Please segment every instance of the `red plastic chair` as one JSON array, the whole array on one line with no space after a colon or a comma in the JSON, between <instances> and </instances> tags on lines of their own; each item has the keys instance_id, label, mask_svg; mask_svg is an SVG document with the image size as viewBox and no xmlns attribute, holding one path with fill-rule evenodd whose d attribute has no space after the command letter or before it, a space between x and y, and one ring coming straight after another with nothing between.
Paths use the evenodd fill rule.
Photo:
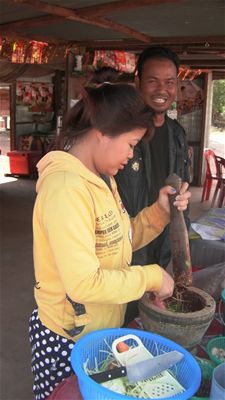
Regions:
<instances>
[{"instance_id":1,"label":"red plastic chair","mask_svg":"<svg viewBox=\"0 0 225 400\"><path fill-rule=\"evenodd\" d=\"M216 158L214 151L210 149L205 149L204 151L204 155L206 162L206 173L204 182L203 187L201 202L206 201L204 200L209 200L213 180L219 181L220 177L220 169L218 164Z\"/></svg>"},{"instance_id":2,"label":"red plastic chair","mask_svg":"<svg viewBox=\"0 0 225 400\"><path fill-rule=\"evenodd\" d=\"M216 163L217 163L217 167L219 171L219 177L215 190L212 201L211 207L213 207L216 202L216 206L220 208L223 207L224 202L225 198L225 173L222 172L225 171L225 159L222 157L215 155ZM217 204L216 201L216 199L217 200Z\"/></svg>"}]
</instances>

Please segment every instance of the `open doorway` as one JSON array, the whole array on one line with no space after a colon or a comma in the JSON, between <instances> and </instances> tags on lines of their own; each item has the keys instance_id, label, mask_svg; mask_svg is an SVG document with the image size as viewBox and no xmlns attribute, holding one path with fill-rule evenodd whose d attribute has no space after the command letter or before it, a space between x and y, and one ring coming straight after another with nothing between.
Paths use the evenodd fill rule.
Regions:
<instances>
[{"instance_id":1,"label":"open doorway","mask_svg":"<svg viewBox=\"0 0 225 400\"><path fill-rule=\"evenodd\" d=\"M0 162L1 166L0 170L1 176L10 172L9 164L9 160L7 154L11 148L11 86L0 82Z\"/></svg>"},{"instance_id":2,"label":"open doorway","mask_svg":"<svg viewBox=\"0 0 225 400\"><path fill-rule=\"evenodd\" d=\"M213 90L212 109L212 113L211 124L209 134L209 148L213 150L215 154L221 157L225 158L225 80L223 79L213 80Z\"/></svg>"},{"instance_id":3,"label":"open doorway","mask_svg":"<svg viewBox=\"0 0 225 400\"><path fill-rule=\"evenodd\" d=\"M10 152L10 86L5 84L0 84L0 147L1 153L2 155L6 155L9 150Z\"/></svg>"}]
</instances>

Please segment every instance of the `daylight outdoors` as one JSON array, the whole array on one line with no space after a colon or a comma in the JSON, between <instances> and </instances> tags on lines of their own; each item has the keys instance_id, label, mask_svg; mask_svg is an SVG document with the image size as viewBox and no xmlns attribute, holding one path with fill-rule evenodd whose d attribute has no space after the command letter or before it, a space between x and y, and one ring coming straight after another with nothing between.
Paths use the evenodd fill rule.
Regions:
<instances>
[{"instance_id":1,"label":"daylight outdoors","mask_svg":"<svg viewBox=\"0 0 225 400\"><path fill-rule=\"evenodd\" d=\"M209 147L218 155L224 157L225 153L225 80L215 80L213 83L213 98L212 115L210 132L209 141Z\"/></svg>"}]
</instances>

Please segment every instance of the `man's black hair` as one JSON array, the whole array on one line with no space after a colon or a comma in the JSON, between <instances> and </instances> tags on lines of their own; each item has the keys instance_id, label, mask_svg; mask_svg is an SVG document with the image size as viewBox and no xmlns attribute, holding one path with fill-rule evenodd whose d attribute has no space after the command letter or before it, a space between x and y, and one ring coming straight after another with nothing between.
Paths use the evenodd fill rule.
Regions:
<instances>
[{"instance_id":1,"label":"man's black hair","mask_svg":"<svg viewBox=\"0 0 225 400\"><path fill-rule=\"evenodd\" d=\"M143 50L143 51L139 56L136 68L139 78L141 78L142 74L143 66L146 61L152 58L157 59L166 59L171 60L174 64L178 73L179 71L180 61L176 53L175 53L171 50L168 48L163 47L159 46L151 46L147 48Z\"/></svg>"}]
</instances>

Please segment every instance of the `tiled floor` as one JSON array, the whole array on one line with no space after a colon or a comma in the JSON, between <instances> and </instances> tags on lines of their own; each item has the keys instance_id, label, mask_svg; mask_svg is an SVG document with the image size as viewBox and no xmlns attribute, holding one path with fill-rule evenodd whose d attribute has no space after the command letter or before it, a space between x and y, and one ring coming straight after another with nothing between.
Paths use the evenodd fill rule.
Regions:
<instances>
[{"instance_id":1,"label":"tiled floor","mask_svg":"<svg viewBox=\"0 0 225 400\"><path fill-rule=\"evenodd\" d=\"M32 249L32 210L35 197L35 182L28 179L20 179L0 177L0 239L1 245L0 264L0 320L1 324L0 343L0 400L32 400L32 378L30 370L30 351L28 339L28 319L34 305L33 290L34 279L33 272Z\"/></svg>"},{"instance_id":2,"label":"tiled floor","mask_svg":"<svg viewBox=\"0 0 225 400\"><path fill-rule=\"evenodd\" d=\"M214 185L211 190L211 195L209 200L201 203L202 189L201 187L192 187L191 185L190 189L191 193L190 207L190 211L189 215L192 222L193 221L195 220L205 212L210 209L212 199L212 195L214 191Z\"/></svg>"}]
</instances>

